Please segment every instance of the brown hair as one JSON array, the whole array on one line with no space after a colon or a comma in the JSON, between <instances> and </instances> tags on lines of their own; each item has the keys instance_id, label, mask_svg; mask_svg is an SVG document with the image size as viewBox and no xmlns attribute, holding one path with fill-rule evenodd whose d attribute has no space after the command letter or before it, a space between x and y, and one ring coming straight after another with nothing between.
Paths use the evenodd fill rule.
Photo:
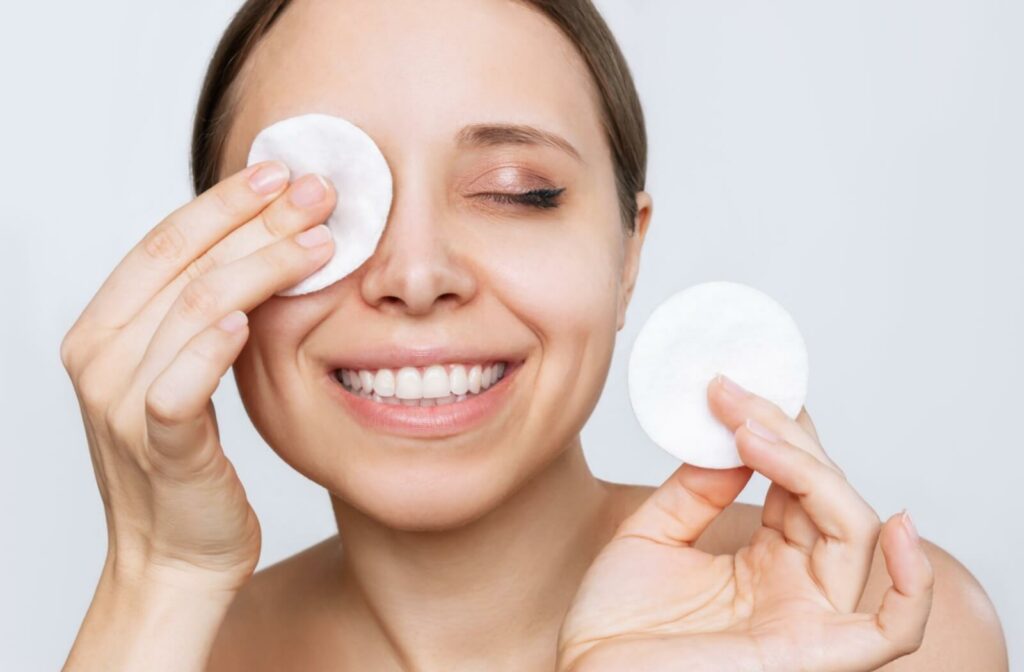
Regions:
<instances>
[{"instance_id":1,"label":"brown hair","mask_svg":"<svg viewBox=\"0 0 1024 672\"><path fill-rule=\"evenodd\" d=\"M543 12L573 43L589 68L601 99L601 119L613 157L621 219L627 231L633 232L636 213L635 193L646 188L647 139L642 109L629 68L608 26L590 0L516 0ZM217 183L229 125L231 88L248 56L289 4L291 0L246 0L225 31L209 64L197 106L192 135L191 164L193 185L197 195Z\"/></svg>"}]
</instances>

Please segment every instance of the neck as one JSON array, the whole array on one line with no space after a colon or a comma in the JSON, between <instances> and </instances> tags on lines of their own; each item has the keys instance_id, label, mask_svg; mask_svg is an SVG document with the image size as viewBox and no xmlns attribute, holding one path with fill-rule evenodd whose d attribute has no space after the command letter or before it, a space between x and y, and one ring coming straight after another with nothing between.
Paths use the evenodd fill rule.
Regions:
<instances>
[{"instance_id":1,"label":"neck","mask_svg":"<svg viewBox=\"0 0 1024 672\"><path fill-rule=\"evenodd\" d=\"M476 663L483 669L552 669L558 628L586 568L613 533L608 485L591 475L578 436L560 456L495 509L469 524L445 531L404 531L388 528L332 496L332 502L344 550L340 555L341 600L353 633L364 647L376 640L383 655L404 668L420 670L463 669Z\"/></svg>"}]
</instances>

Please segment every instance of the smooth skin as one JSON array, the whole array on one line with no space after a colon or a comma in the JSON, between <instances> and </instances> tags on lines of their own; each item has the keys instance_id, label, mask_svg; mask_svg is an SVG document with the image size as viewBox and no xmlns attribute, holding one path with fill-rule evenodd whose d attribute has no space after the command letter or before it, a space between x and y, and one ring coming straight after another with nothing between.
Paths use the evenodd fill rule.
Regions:
<instances>
[{"instance_id":1,"label":"smooth skin","mask_svg":"<svg viewBox=\"0 0 1024 672\"><path fill-rule=\"evenodd\" d=\"M220 183L158 223L116 267L64 338L60 354L77 392L109 527L108 556L94 598L68 659L67 670L551 670L668 669L849 670L899 670L1006 670L1005 645L991 603L966 569L939 548L915 537L903 515L882 522L826 456L805 408L794 421L760 398L729 395L717 381L708 386L708 406L735 434L746 467L717 473L684 466L656 490L595 479L587 467L578 435L599 397L633 289L652 212L651 195L639 191L635 235L624 234L618 216L612 167L586 68L558 30L536 12L509 0L297 0L280 18L244 69ZM524 358L513 395L491 422L430 445L368 431L349 418L325 391L327 362L381 342L475 344ZM379 143L395 176L395 195L385 235L372 258L343 281L304 297L273 296L325 263L333 245L299 238L326 218L338 196L316 176L286 176L277 164L243 165L254 134L277 119L308 111L334 113L356 122ZM328 490L340 533L257 574L260 528L220 441L210 395L232 365L247 412L264 439L287 463ZM540 145L465 146L455 141L464 124L497 121L535 124L571 140L581 159ZM520 192L542 184L566 187L564 203L544 212L493 201L489 194ZM773 480L763 509L732 502L753 469ZM762 445L745 423L749 417L784 439Z\"/></svg>"}]
</instances>

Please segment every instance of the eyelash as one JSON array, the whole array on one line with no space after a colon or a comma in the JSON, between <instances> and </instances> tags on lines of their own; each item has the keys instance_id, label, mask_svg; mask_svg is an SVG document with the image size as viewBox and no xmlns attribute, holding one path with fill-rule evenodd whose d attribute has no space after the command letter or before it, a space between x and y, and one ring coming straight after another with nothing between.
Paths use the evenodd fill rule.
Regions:
<instances>
[{"instance_id":1,"label":"eyelash","mask_svg":"<svg viewBox=\"0 0 1024 672\"><path fill-rule=\"evenodd\" d=\"M565 189L564 187L555 189L544 188L536 189L521 193L516 194L502 193L492 193L484 195L492 200L503 203L515 204L542 209L556 208L560 204L555 200Z\"/></svg>"}]
</instances>

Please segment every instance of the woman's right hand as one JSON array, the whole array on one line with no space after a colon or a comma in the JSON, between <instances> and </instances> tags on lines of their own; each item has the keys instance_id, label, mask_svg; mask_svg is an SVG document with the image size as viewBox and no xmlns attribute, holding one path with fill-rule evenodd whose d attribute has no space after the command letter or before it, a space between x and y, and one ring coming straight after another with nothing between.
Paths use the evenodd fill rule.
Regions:
<instances>
[{"instance_id":1,"label":"woman's right hand","mask_svg":"<svg viewBox=\"0 0 1024 672\"><path fill-rule=\"evenodd\" d=\"M334 207L335 195L326 180L309 174L289 184L287 167L277 161L254 165L220 182L158 223L118 264L62 340L60 355L77 395L108 526L108 552L104 575L118 582L179 586L202 585L217 590L236 591L254 571L260 551L260 527L235 471L222 451L211 395L249 337L245 312L312 273L330 258L334 244L322 223Z\"/></svg>"}]
</instances>

